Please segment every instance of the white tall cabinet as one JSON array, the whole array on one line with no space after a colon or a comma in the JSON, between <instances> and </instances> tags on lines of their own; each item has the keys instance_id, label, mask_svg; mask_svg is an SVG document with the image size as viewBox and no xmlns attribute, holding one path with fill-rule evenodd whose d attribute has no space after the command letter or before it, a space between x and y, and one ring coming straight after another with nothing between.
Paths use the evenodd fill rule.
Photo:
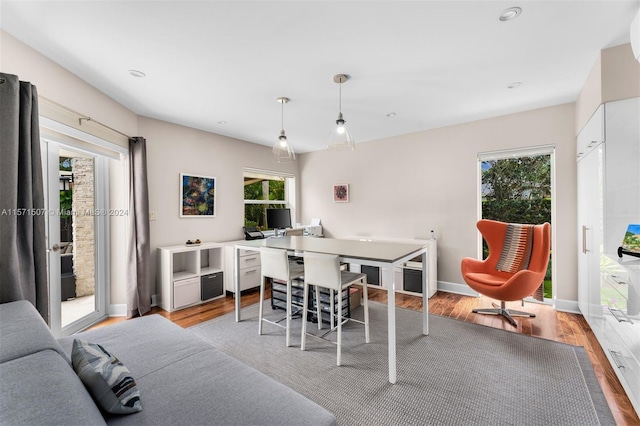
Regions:
<instances>
[{"instance_id":1,"label":"white tall cabinet","mask_svg":"<svg viewBox=\"0 0 640 426\"><path fill-rule=\"evenodd\" d=\"M632 258L619 259L616 252L621 243L629 223L640 224L640 97L602 104L577 137L578 263L578 300L579 308L592 329L618 376L636 411L640 414L640 317L636 308L640 303L640 262Z\"/></svg>"}]
</instances>

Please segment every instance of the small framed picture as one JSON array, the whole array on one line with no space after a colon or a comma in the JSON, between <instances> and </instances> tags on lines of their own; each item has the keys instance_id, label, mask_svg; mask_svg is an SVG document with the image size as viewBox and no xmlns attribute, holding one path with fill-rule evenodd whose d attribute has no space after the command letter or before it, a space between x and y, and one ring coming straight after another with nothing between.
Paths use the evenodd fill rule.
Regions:
<instances>
[{"instance_id":1,"label":"small framed picture","mask_svg":"<svg viewBox=\"0 0 640 426\"><path fill-rule=\"evenodd\" d=\"M349 202L349 185L347 184L335 184L333 187L333 196L334 202Z\"/></svg>"},{"instance_id":2,"label":"small framed picture","mask_svg":"<svg viewBox=\"0 0 640 426\"><path fill-rule=\"evenodd\" d=\"M191 174L180 173L180 218L209 217L215 217L215 177L199 176Z\"/></svg>"}]
</instances>

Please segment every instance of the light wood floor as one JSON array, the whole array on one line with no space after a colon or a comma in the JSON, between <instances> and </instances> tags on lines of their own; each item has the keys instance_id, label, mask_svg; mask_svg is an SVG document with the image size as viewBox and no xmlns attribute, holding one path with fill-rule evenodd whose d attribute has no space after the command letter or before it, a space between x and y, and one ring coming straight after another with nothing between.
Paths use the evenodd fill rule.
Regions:
<instances>
[{"instance_id":1,"label":"light wood floor","mask_svg":"<svg viewBox=\"0 0 640 426\"><path fill-rule=\"evenodd\" d=\"M537 314L535 318L515 318L519 325L515 328L497 316L473 314L471 309L479 307L490 307L492 300L484 297L479 298L441 292L437 292L429 301L429 313L454 318L465 321L569 344L583 346L588 354L597 377L617 424L623 426L639 426L640 421L604 353L589 326L581 315L554 311L550 306L536 303L526 303L523 309L518 302L511 302L506 306ZM152 313L157 313L185 328L223 315L234 311L234 297L227 296L201 305L170 313L158 308L153 308ZM420 297L401 294L396 295L396 306L418 310L422 310L422 301ZM241 299L242 306L247 306L258 302L259 294L256 290L243 295ZM369 299L383 302L387 302L387 294L385 290L371 289L369 293ZM96 326L108 325L125 320L120 317L112 317Z\"/></svg>"}]
</instances>

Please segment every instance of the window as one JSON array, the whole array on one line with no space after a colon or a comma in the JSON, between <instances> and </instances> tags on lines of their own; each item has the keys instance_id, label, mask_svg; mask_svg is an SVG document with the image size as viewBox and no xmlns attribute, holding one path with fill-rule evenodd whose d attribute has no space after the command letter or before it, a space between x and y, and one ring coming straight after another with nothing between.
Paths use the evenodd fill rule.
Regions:
<instances>
[{"instance_id":1,"label":"window","mask_svg":"<svg viewBox=\"0 0 640 426\"><path fill-rule=\"evenodd\" d=\"M554 146L542 146L525 149L483 153L478 154L480 177L480 218L491 219L505 222L537 224L545 222L551 223L553 235L553 182ZM553 250L544 282L543 297L550 300L553 296L552 266ZM488 248L483 240L483 259L488 255Z\"/></svg>"},{"instance_id":2,"label":"window","mask_svg":"<svg viewBox=\"0 0 640 426\"><path fill-rule=\"evenodd\" d=\"M274 172L245 169L244 174L244 226L253 226L258 227L262 230L268 230L266 219L266 208L291 208L292 222L295 222L295 178L291 175Z\"/></svg>"}]
</instances>

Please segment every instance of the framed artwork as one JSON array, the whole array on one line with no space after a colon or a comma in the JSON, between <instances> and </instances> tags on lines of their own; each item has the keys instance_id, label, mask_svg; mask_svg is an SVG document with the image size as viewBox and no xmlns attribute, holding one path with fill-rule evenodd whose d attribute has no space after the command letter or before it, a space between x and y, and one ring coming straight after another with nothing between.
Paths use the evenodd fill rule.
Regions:
<instances>
[{"instance_id":1,"label":"framed artwork","mask_svg":"<svg viewBox=\"0 0 640 426\"><path fill-rule=\"evenodd\" d=\"M180 217L191 218L215 217L215 177L201 176L191 175L193 174L180 173Z\"/></svg>"},{"instance_id":2,"label":"framed artwork","mask_svg":"<svg viewBox=\"0 0 640 426\"><path fill-rule=\"evenodd\" d=\"M347 184L337 184L333 186L333 196L334 202L349 202L349 185Z\"/></svg>"}]
</instances>

